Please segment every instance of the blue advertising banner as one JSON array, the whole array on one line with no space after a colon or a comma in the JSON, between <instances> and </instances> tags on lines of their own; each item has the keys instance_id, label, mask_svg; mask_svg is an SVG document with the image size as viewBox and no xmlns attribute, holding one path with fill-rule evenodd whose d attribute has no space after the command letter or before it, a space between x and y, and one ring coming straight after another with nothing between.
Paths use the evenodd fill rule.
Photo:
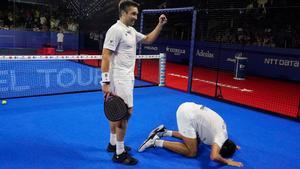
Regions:
<instances>
[{"instance_id":1,"label":"blue advertising banner","mask_svg":"<svg viewBox=\"0 0 300 169\"><path fill-rule=\"evenodd\" d=\"M50 43L52 47L57 45L57 33L55 32L34 32L30 31L10 30L0 30L0 48L33 48L37 49L42 48L44 44ZM72 33L64 33L64 49L69 50L77 50L78 46L78 37L76 34Z\"/></svg>"},{"instance_id":2,"label":"blue advertising banner","mask_svg":"<svg viewBox=\"0 0 300 169\"><path fill-rule=\"evenodd\" d=\"M243 57L247 57L247 63L246 74L257 75L268 77L291 80L300 81L300 49L286 49L251 46L246 46L235 44L224 44L199 41L195 43L194 66L201 66L211 68L216 68L218 67L223 70L234 71L236 61L235 56L242 54ZM41 48L44 44L49 43L53 46L56 46L56 32L37 32L27 31L5 30L0 30L0 48ZM189 64L189 49L190 41L171 40L159 40L151 45L142 45L142 54L151 54L166 53L167 61L183 64ZM78 35L70 33L65 33L64 44L64 49L69 50L67 49L77 50L78 46Z\"/></svg>"},{"instance_id":3,"label":"blue advertising banner","mask_svg":"<svg viewBox=\"0 0 300 169\"><path fill-rule=\"evenodd\" d=\"M246 46L235 44L222 44L210 42L202 42L198 41L195 46L194 62L194 66L201 66L211 68L215 68L219 67L220 69L233 72L235 68L236 60L236 56L241 56L247 58L247 67L245 68L246 74L256 75L287 80L300 81L300 50L296 49L287 49L273 48L254 46ZM142 54L156 54L160 52L166 53L167 57L167 61L175 62L182 64L187 64L189 61L189 41L168 41L159 40L155 44L151 45L147 45L143 46Z\"/></svg>"},{"instance_id":4,"label":"blue advertising banner","mask_svg":"<svg viewBox=\"0 0 300 169\"><path fill-rule=\"evenodd\" d=\"M0 61L0 98L6 98L28 96L60 93L77 91L96 90L100 88L99 82L101 78L101 74L100 69L92 67L87 66L76 62L71 61L59 60L60 61L54 60L40 61Z\"/></svg>"}]
</instances>

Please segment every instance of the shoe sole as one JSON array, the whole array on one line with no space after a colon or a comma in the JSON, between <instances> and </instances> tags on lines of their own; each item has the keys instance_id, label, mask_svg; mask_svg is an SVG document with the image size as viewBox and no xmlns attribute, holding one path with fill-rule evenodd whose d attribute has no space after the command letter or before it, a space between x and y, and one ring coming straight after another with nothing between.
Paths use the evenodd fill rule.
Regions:
<instances>
[{"instance_id":1,"label":"shoe sole","mask_svg":"<svg viewBox=\"0 0 300 169\"><path fill-rule=\"evenodd\" d=\"M151 138L150 137L146 139L139 148L138 151L138 152L142 152L146 149L142 150L141 149Z\"/></svg>"},{"instance_id":2,"label":"shoe sole","mask_svg":"<svg viewBox=\"0 0 300 169\"><path fill-rule=\"evenodd\" d=\"M122 161L121 161L116 158L115 159L115 154L112 159L113 162L116 163L124 165L133 166L131 165L136 165L138 162L138 160L130 156L128 157L127 155L127 158ZM125 161L127 159L128 160L132 160L127 163Z\"/></svg>"},{"instance_id":3,"label":"shoe sole","mask_svg":"<svg viewBox=\"0 0 300 169\"><path fill-rule=\"evenodd\" d=\"M141 146L139 147L138 152L142 152L145 150L142 151L140 150L142 146L143 147L150 139L153 139L156 134L161 130L165 128L165 126L163 125L161 125L151 131L147 139L143 142Z\"/></svg>"},{"instance_id":4,"label":"shoe sole","mask_svg":"<svg viewBox=\"0 0 300 169\"><path fill-rule=\"evenodd\" d=\"M161 125L151 131L149 135L148 134L148 138L153 137L155 137L153 135L157 134L160 130L165 129L165 126L163 125Z\"/></svg>"}]
</instances>

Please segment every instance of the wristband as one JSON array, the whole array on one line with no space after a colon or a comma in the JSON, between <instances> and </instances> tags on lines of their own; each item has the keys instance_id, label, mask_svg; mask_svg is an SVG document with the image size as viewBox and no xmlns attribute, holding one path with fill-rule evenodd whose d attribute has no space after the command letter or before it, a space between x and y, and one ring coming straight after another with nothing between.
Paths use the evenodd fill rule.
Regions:
<instances>
[{"instance_id":1,"label":"wristband","mask_svg":"<svg viewBox=\"0 0 300 169\"><path fill-rule=\"evenodd\" d=\"M111 83L109 82L101 82L103 81L100 82L101 86L105 85L109 85Z\"/></svg>"},{"instance_id":2,"label":"wristband","mask_svg":"<svg viewBox=\"0 0 300 169\"><path fill-rule=\"evenodd\" d=\"M110 82L109 73L108 72L104 72L101 74L102 80L101 82L105 83L108 82L109 83Z\"/></svg>"}]
</instances>

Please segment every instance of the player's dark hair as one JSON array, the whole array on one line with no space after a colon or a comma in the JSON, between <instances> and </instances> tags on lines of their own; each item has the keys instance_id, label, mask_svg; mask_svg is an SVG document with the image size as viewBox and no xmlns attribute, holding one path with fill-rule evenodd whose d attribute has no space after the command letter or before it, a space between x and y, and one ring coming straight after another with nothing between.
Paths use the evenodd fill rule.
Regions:
<instances>
[{"instance_id":1,"label":"player's dark hair","mask_svg":"<svg viewBox=\"0 0 300 169\"><path fill-rule=\"evenodd\" d=\"M235 143L229 139L228 138L222 146L220 151L220 155L225 158L231 157L235 152L237 147Z\"/></svg>"},{"instance_id":2,"label":"player's dark hair","mask_svg":"<svg viewBox=\"0 0 300 169\"><path fill-rule=\"evenodd\" d=\"M137 7L137 9L140 5L138 3L131 0L121 0L119 4L119 15L120 17L123 11L128 12L128 8L131 7Z\"/></svg>"}]
</instances>

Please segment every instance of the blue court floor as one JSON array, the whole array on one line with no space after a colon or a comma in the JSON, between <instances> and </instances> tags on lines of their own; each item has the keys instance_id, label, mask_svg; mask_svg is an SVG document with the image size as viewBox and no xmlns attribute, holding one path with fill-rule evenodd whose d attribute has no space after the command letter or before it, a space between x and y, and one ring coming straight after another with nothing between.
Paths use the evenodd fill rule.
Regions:
<instances>
[{"instance_id":1,"label":"blue court floor","mask_svg":"<svg viewBox=\"0 0 300 169\"><path fill-rule=\"evenodd\" d=\"M8 100L8 104L0 106L0 169L73 169L134 168L151 169L155 168L168 169L172 168L187 169L201 169L234 168L209 161L209 147L201 145L197 158L186 158L163 149L150 149L142 153L138 153L137 149L153 128L160 124L164 124L167 128L177 130L175 113L180 104L187 101L191 101L205 105L216 111L223 117L227 124L229 135L241 148L232 158L244 163L244 168L251 169L300 169L300 151L300 123L294 121L236 106L162 87L135 88L135 107L133 116L130 121L125 143L133 148L131 152L139 161L138 166L130 167L112 163L111 159L112 155L105 151L109 138L109 128L103 112L103 102L102 93L98 92L38 97Z\"/></svg>"}]
</instances>

